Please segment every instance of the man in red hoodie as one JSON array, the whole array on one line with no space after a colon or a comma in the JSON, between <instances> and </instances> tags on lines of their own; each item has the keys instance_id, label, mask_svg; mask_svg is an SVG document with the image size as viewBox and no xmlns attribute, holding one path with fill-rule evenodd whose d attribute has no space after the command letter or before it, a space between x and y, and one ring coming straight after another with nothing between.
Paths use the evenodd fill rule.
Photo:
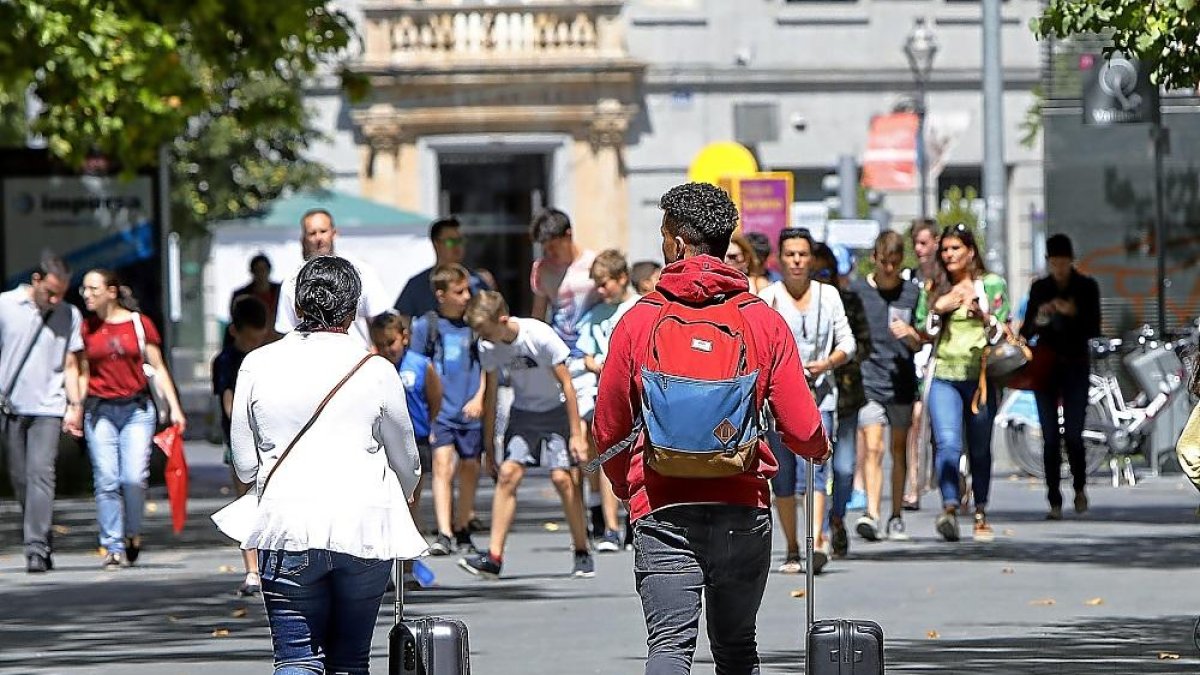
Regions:
<instances>
[{"instance_id":1,"label":"man in red hoodie","mask_svg":"<svg viewBox=\"0 0 1200 675\"><path fill-rule=\"evenodd\" d=\"M771 541L769 478L777 472L777 461L760 436L750 469L724 478L684 478L663 476L644 464L645 433L640 435L629 450L616 455L603 466L617 496L627 502L634 524L635 576L648 630L646 675L689 674L696 643L703 597L707 599L708 632L718 675L759 673L755 632L757 614L769 572ZM726 192L710 184L691 183L674 187L661 198L664 268L657 289L667 300L694 307L737 301L752 338L759 370L755 393L759 410L769 401L781 439L790 452L823 463L831 452L816 405L806 383L794 340L781 316L761 301L747 302L748 279L718 258L726 251L739 216ZM596 403L594 434L598 448L611 448L630 436L641 413L642 389L641 371L660 307L643 300L628 311L613 333ZM695 415L695 410L678 410L678 416Z\"/></svg>"}]
</instances>

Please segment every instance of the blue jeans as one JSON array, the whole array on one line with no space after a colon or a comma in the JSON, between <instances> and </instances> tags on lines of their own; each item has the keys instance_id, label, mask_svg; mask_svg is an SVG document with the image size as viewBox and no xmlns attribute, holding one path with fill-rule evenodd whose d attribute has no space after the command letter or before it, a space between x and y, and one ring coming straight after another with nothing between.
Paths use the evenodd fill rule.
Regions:
<instances>
[{"instance_id":1,"label":"blue jeans","mask_svg":"<svg viewBox=\"0 0 1200 675\"><path fill-rule=\"evenodd\" d=\"M834 477L832 495L832 502L830 506L830 517L844 518L847 505L852 495L854 475L856 468L858 416L856 412L839 418L832 461Z\"/></svg>"},{"instance_id":2,"label":"blue jeans","mask_svg":"<svg viewBox=\"0 0 1200 675\"><path fill-rule=\"evenodd\" d=\"M928 398L928 407L935 446L935 464L944 507L958 507L960 501L959 488L959 463L965 439L971 476L971 484L976 508L985 508L989 497L992 467L991 443L993 422L997 409L998 390L989 385L988 403L977 413L971 413L971 402L978 386L977 380L955 381L933 378Z\"/></svg>"},{"instance_id":3,"label":"blue jeans","mask_svg":"<svg viewBox=\"0 0 1200 675\"><path fill-rule=\"evenodd\" d=\"M392 567L393 561L367 559L320 549L302 551L258 550L263 596L273 639L275 675L343 674L355 675L368 673L371 641L381 602Z\"/></svg>"},{"instance_id":4,"label":"blue jeans","mask_svg":"<svg viewBox=\"0 0 1200 675\"><path fill-rule=\"evenodd\" d=\"M771 540L771 517L769 509L740 506L707 504L674 506L657 511L637 520L634 526L634 564L636 587L641 598L648 633L645 675L686 675L690 672L698 637L702 605L706 611L708 633L717 675L755 675L760 673L756 639L756 620L769 572Z\"/></svg>"},{"instance_id":5,"label":"blue jeans","mask_svg":"<svg viewBox=\"0 0 1200 675\"><path fill-rule=\"evenodd\" d=\"M85 436L92 466L101 546L114 553L123 553L125 548L124 538L138 536L141 530L152 443L156 422L156 414L151 400L147 398L131 401L89 400L85 412Z\"/></svg>"},{"instance_id":6,"label":"blue jeans","mask_svg":"<svg viewBox=\"0 0 1200 675\"><path fill-rule=\"evenodd\" d=\"M821 412L821 423L834 442L833 447L833 459L817 467L817 471L812 478L817 490L829 492L829 468L833 466L833 506L835 515L841 516L846 514L846 502L850 501L850 494L854 484L854 430L858 430L858 424L843 420L838 432L838 438L833 439L833 412ZM767 441L770 445L770 450L779 462L779 471L770 481L770 487L777 497L791 497L804 494L804 481L807 474L799 470L800 465L809 466L808 460L801 459L785 447L778 434L773 431L767 433ZM851 436L847 443L841 438L848 432Z\"/></svg>"}]
</instances>

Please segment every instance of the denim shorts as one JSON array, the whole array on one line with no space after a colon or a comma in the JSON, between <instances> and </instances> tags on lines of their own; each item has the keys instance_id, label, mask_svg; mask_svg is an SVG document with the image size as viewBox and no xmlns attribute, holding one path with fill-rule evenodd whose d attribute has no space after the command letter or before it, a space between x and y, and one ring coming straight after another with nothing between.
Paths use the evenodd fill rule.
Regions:
<instances>
[{"instance_id":1,"label":"denim shorts","mask_svg":"<svg viewBox=\"0 0 1200 675\"><path fill-rule=\"evenodd\" d=\"M859 428L875 425L887 426L894 430L910 428L912 421L912 410L913 404L893 403L881 403L873 400L869 400L859 411L857 423Z\"/></svg>"},{"instance_id":2,"label":"denim shorts","mask_svg":"<svg viewBox=\"0 0 1200 675\"><path fill-rule=\"evenodd\" d=\"M432 429L432 442L431 447L436 448L453 446L460 459L478 459L483 452L483 438L482 429L478 427L465 429L449 426L439 422L434 422Z\"/></svg>"}]
</instances>

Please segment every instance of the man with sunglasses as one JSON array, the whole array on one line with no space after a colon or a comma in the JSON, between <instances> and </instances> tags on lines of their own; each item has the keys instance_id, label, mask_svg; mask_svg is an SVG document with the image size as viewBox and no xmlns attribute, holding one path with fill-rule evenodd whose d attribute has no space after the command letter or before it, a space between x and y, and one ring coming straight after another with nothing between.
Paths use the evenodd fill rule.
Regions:
<instances>
[{"instance_id":1,"label":"man with sunglasses","mask_svg":"<svg viewBox=\"0 0 1200 675\"><path fill-rule=\"evenodd\" d=\"M450 217L434 221L431 226L429 235L435 251L435 264L412 277L407 283L395 302L394 307L399 313L415 319L437 310L438 304L431 281L433 269L441 265L463 265L466 255L466 239L462 232L461 224L456 218ZM475 272L469 270L469 285L472 296L481 290L492 290L490 284Z\"/></svg>"},{"instance_id":2,"label":"man with sunglasses","mask_svg":"<svg viewBox=\"0 0 1200 675\"><path fill-rule=\"evenodd\" d=\"M78 309L63 299L71 278L70 270L60 258L46 253L28 283L0 295L0 435L13 491L23 513L23 536L28 573L43 573L53 568L50 542L56 479L55 467L61 431L82 436L81 394L78 384L79 356L83 349L81 328L82 318Z\"/></svg>"}]
</instances>

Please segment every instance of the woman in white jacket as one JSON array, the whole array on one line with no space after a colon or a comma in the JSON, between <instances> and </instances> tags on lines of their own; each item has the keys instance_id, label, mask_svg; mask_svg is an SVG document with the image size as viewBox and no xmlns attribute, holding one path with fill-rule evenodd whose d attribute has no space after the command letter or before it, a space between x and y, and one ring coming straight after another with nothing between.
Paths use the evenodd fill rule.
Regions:
<instances>
[{"instance_id":1,"label":"woman in white jacket","mask_svg":"<svg viewBox=\"0 0 1200 675\"><path fill-rule=\"evenodd\" d=\"M372 635L393 559L420 556L427 546L414 524L407 505L420 477L419 459L401 381L394 366L382 358L368 356L360 341L346 334L354 319L362 285L354 266L339 257L324 256L309 260L297 276L296 308L303 321L296 331L247 355L240 371L233 405L231 441L234 466L241 481L255 483L260 502L253 530L241 547L258 550L263 594L273 638L276 675L298 675L316 672L367 673ZM349 374L315 419L320 402Z\"/></svg>"}]
</instances>

